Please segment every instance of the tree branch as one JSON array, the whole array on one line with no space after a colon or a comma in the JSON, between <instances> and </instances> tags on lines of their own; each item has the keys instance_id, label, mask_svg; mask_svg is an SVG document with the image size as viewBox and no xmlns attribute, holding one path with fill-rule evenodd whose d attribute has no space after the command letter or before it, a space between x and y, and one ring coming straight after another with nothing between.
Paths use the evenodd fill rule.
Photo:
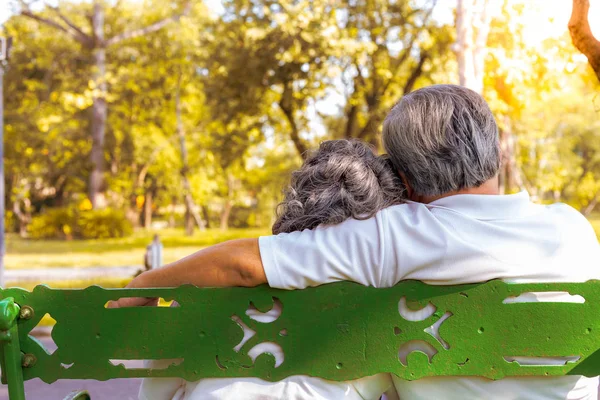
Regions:
<instances>
[{"instance_id":1,"label":"tree branch","mask_svg":"<svg viewBox=\"0 0 600 400\"><path fill-rule=\"evenodd\" d=\"M424 64L429 57L428 53L425 51L421 51L420 59L416 67L412 71L403 88L403 95L409 93L413 88L416 81L422 73Z\"/></svg>"},{"instance_id":2,"label":"tree branch","mask_svg":"<svg viewBox=\"0 0 600 400\"><path fill-rule=\"evenodd\" d=\"M176 14L164 19L158 21L154 23L143 28L138 29L124 32L109 39L105 42L107 47L125 40L134 38L146 35L157 31L161 29L170 23L179 21L181 17L186 15L191 11L192 0L187 0L183 9L180 13Z\"/></svg>"},{"instance_id":3,"label":"tree branch","mask_svg":"<svg viewBox=\"0 0 600 400\"><path fill-rule=\"evenodd\" d=\"M354 104L349 107L349 108L346 114L347 118L347 122L346 123L344 137L347 138L351 138L356 129L357 123L358 107Z\"/></svg>"},{"instance_id":4,"label":"tree branch","mask_svg":"<svg viewBox=\"0 0 600 400\"><path fill-rule=\"evenodd\" d=\"M19 4L20 4L22 8L20 14L24 16L37 21L51 27L61 31L69 35L82 44L88 46L89 42L76 32L74 32L70 29L55 21L51 19L45 18L33 13L30 9L28 4L24 0L19 0Z\"/></svg>"},{"instance_id":5,"label":"tree branch","mask_svg":"<svg viewBox=\"0 0 600 400\"><path fill-rule=\"evenodd\" d=\"M573 44L579 51L587 57L589 63L600 81L600 42L594 37L589 24L588 17L588 13L590 5L589 0L573 0L573 5L571 17L568 24L569 30Z\"/></svg>"},{"instance_id":6,"label":"tree branch","mask_svg":"<svg viewBox=\"0 0 600 400\"><path fill-rule=\"evenodd\" d=\"M156 148L155 148L151 154L148 160L143 166L140 171L137 178L135 186L137 188L141 187L144 181L150 167L151 167L159 153L163 150L165 146L160 146Z\"/></svg>"},{"instance_id":7,"label":"tree branch","mask_svg":"<svg viewBox=\"0 0 600 400\"><path fill-rule=\"evenodd\" d=\"M82 29L77 26L69 19L62 13L58 7L50 7L67 26L71 28L75 33L71 32L71 35L76 36L78 40L82 43L86 42L89 47L93 42L92 37L86 34Z\"/></svg>"},{"instance_id":8,"label":"tree branch","mask_svg":"<svg viewBox=\"0 0 600 400\"><path fill-rule=\"evenodd\" d=\"M58 23L54 21L38 16L27 10L21 10L21 15L28 17L42 23L64 32L65 33L70 34L70 33L65 27Z\"/></svg>"},{"instance_id":9,"label":"tree branch","mask_svg":"<svg viewBox=\"0 0 600 400\"><path fill-rule=\"evenodd\" d=\"M588 203L586 206L581 208L580 212L586 217L588 217L592 212L598 204L600 200L600 191L598 191Z\"/></svg>"},{"instance_id":10,"label":"tree branch","mask_svg":"<svg viewBox=\"0 0 600 400\"><path fill-rule=\"evenodd\" d=\"M287 85L284 87L284 91L278 105L284 114L291 128L290 137L299 154L300 154L303 159L308 155L308 147L304 141L300 137L299 130L296 122L294 116L293 110L293 106L291 100L292 94L290 89Z\"/></svg>"},{"instance_id":11,"label":"tree branch","mask_svg":"<svg viewBox=\"0 0 600 400\"><path fill-rule=\"evenodd\" d=\"M415 43L418 38L418 33L411 36L409 44L405 48L402 55L398 57L398 58L393 68L393 72L391 77L385 84L383 89L382 96L386 93L394 79L399 73L402 66L408 59ZM428 10L423 19L423 26L425 26L429 20L435 7L437 4L437 0L434 0L430 9Z\"/></svg>"},{"instance_id":12,"label":"tree branch","mask_svg":"<svg viewBox=\"0 0 600 400\"><path fill-rule=\"evenodd\" d=\"M369 138L369 136L375 133L382 119L381 113L377 109L371 110L370 108L370 114L367 122L357 136L359 138L363 140ZM429 56L426 51L422 51L418 63L412 71L403 88L403 96L412 90L416 81L421 76L424 64Z\"/></svg>"}]
</instances>

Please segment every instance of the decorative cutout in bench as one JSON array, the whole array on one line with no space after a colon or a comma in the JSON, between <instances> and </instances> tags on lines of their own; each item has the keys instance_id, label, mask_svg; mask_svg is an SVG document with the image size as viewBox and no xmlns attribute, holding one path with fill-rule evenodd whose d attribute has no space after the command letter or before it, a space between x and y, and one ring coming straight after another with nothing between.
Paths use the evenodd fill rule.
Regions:
<instances>
[{"instance_id":1,"label":"decorative cutout in bench","mask_svg":"<svg viewBox=\"0 0 600 400\"><path fill-rule=\"evenodd\" d=\"M377 289L346 282L295 291L276 290L267 287L203 289L187 286L174 289L103 289L96 286L81 290L55 290L41 285L30 292L14 288L0 291L2 308L8 310L0 319L6 357L9 329L14 315L9 297L27 313L17 320L20 350L29 361L23 371L24 380L39 378L48 383L61 379L91 379L104 380L129 377L180 377L192 381L205 377L256 377L274 381L293 375L304 374L331 380L349 380L386 371L408 380L437 375L481 376L496 380L505 376L556 375L576 375L597 376L600 372L600 282L540 284L506 284L500 281L458 286L430 286L414 281L404 281L392 288ZM149 307L110 309L104 307L107 302L123 297L161 297L167 300L176 299L180 307ZM52 333L57 349L52 354L28 334L48 312L57 321ZM121 360L156 360L156 368L124 368ZM541 295L541 303L530 298L541 292L563 292L567 302L554 302ZM504 301L524 294L526 302ZM580 296L585 301L569 302L570 296Z\"/></svg>"}]
</instances>

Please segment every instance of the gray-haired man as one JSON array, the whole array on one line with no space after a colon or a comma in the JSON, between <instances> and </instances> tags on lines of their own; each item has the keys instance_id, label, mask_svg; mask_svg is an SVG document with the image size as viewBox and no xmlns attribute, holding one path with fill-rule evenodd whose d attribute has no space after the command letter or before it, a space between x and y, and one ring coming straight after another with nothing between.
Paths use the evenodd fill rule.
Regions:
<instances>
[{"instance_id":1,"label":"gray-haired man","mask_svg":"<svg viewBox=\"0 0 600 400\"><path fill-rule=\"evenodd\" d=\"M527 192L511 195L498 195L500 156L497 126L489 108L481 96L465 88L452 85L437 85L421 89L403 97L386 118L383 131L383 142L397 170L407 186L410 202L385 209L366 221L348 220L338 225L266 237L230 241L205 249L166 267L144 273L132 282L131 287L176 286L187 282L202 286L253 286L265 283L277 288L296 289L343 280L379 287L389 287L401 280L416 279L432 284L446 285L485 281L496 278L517 282L583 281L600 278L594 263L600 258L600 248L590 224L575 210L563 204L544 206L531 203ZM463 377L431 378L410 382L393 379L401 399L470 399L565 398L572 399L597 398L598 379L568 376L556 378L511 378L498 381ZM344 393L343 383L329 383L309 377L293 377L283 386L265 384L265 395L276 392L287 399L335 398ZM379 383L374 379L355 391L357 396ZM233 389L219 398L249 398Z\"/></svg>"}]
</instances>

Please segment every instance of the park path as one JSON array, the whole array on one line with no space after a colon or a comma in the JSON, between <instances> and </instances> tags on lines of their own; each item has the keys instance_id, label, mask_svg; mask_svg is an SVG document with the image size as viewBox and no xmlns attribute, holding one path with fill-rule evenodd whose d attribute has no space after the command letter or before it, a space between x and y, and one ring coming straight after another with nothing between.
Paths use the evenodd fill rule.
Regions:
<instances>
[{"instance_id":1,"label":"park path","mask_svg":"<svg viewBox=\"0 0 600 400\"><path fill-rule=\"evenodd\" d=\"M52 384L47 384L38 379L33 379L25 382L25 392L27 400L61 400L72 391L77 390L89 390L92 400L137 400L138 390L142 379L118 379L107 381L83 380L60 380ZM57 348L48 336L38 338L48 349L53 350ZM0 385L0 400L9 400L7 388L5 385Z\"/></svg>"},{"instance_id":2,"label":"park path","mask_svg":"<svg viewBox=\"0 0 600 400\"><path fill-rule=\"evenodd\" d=\"M132 277L138 270L143 269L143 265L130 265L128 266L102 267L68 268L56 268L16 269L9 269L4 272L4 279L8 287L13 282L51 282L65 280L89 280L101 278L123 278Z\"/></svg>"}]
</instances>

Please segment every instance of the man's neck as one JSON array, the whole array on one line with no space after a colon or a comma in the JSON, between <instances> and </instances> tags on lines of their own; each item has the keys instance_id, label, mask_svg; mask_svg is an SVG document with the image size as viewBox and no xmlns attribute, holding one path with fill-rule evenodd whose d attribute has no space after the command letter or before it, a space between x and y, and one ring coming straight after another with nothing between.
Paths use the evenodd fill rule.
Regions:
<instances>
[{"instance_id":1,"label":"man's neck","mask_svg":"<svg viewBox=\"0 0 600 400\"><path fill-rule=\"evenodd\" d=\"M497 176L481 184L479 187L463 189L456 191L451 192L436 196L420 196L416 201L427 204L439 199L455 195L464 194L491 195L499 195L499 181Z\"/></svg>"}]
</instances>

